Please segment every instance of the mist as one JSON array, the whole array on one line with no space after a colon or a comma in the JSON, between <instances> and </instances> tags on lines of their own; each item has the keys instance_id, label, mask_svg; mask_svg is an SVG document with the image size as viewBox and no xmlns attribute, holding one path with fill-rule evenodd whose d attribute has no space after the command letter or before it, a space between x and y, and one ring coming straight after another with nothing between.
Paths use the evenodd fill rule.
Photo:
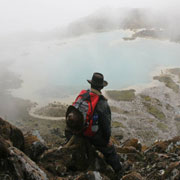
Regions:
<instances>
[{"instance_id":1,"label":"mist","mask_svg":"<svg viewBox=\"0 0 180 180\"><path fill-rule=\"evenodd\" d=\"M13 1L11 0L0 0L0 33L5 33L23 31L38 31L42 32L54 29L63 26L65 26L74 21L78 19L88 15L100 9L107 8L151 8L156 9L161 11L163 10L172 12L176 11L180 4L179 0L165 0L167 1L159 0L145 0L147 1L139 0L120 0L122 1L116 0L111 1L109 0L76 0L77 1L69 0L60 0L62 1L56 0L26 0L28 1L20 0Z\"/></svg>"},{"instance_id":2,"label":"mist","mask_svg":"<svg viewBox=\"0 0 180 180\"><path fill-rule=\"evenodd\" d=\"M139 0L90 0L60 0L26 0L28 1L20 0L13 1L9 0L0 0L0 81L0 95L1 99L0 110L1 116L6 117L8 113L11 120L16 113L17 120L22 114L22 109L27 108L32 103L22 99L29 99L33 101L46 98L49 100L54 99L60 99L68 94L74 93L80 90L74 84L87 79L91 77L92 73L96 70L100 70L113 79L115 77L107 71L108 67L101 68L89 65L85 72L81 74L78 70L74 70L74 76L70 75L74 68L70 61L71 57L66 54L78 54L82 59L87 56L84 52L88 51L88 58L95 64L97 60L103 64L103 57L100 55L104 53L98 49L102 42L91 41L95 36L90 36L90 41L86 36L103 32L109 32L119 30L131 30L131 34L135 31L146 28L151 30L155 28L158 31L153 31L157 39L163 39L174 42L180 42L180 15L179 11L180 3L178 0L145 0L147 1ZM87 42L83 53L83 46L77 38L82 38L82 41ZM22 89L17 95L17 99L11 94L18 89ZM92 48L88 46L91 42L95 43ZM67 55L64 56L60 56L60 51ZM77 77L78 81L73 80L73 76ZM63 57L65 60L58 64ZM78 86L83 87L82 83ZM68 84L70 80L72 85Z\"/></svg>"}]
</instances>

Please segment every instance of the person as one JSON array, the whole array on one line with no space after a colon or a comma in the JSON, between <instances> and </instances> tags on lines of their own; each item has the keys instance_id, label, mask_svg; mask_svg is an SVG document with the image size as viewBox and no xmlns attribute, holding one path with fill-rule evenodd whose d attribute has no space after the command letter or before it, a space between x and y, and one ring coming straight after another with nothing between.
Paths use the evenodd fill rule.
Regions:
<instances>
[{"instance_id":1,"label":"person","mask_svg":"<svg viewBox=\"0 0 180 180\"><path fill-rule=\"evenodd\" d=\"M92 136L88 136L84 135L86 133L82 133L82 135L86 137L92 145L94 145L96 149L103 153L104 156L107 163L113 168L116 173L120 173L122 169L122 167L114 146L110 139L111 135L111 111L106 98L103 96L101 91L104 87L108 85L108 82L104 80L104 78L103 74L99 73L95 72L97 73L94 73L91 80L87 80L91 87L89 91L93 94L97 96L98 96L98 100L95 106L93 114L96 114L98 118L98 128L96 128L97 132ZM81 115L76 112L78 112L76 107L72 106L69 107L67 111L66 116L67 123L69 123L70 128L65 130L65 136L69 139L70 139L73 133L75 133L79 134L78 130L79 131L83 125L82 119L82 113ZM78 119L79 119L79 123L78 124L75 128L72 128L70 126L74 127L74 123L78 123ZM75 122L73 122L73 119L76 119ZM72 129L74 129L74 131L72 133ZM77 113L73 113L73 111L75 112Z\"/></svg>"}]
</instances>

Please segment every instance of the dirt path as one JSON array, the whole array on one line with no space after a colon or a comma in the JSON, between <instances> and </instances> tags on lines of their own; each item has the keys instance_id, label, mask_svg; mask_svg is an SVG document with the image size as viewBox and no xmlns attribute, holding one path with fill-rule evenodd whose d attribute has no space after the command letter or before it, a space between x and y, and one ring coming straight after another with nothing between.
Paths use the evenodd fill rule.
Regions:
<instances>
[{"instance_id":1,"label":"dirt path","mask_svg":"<svg viewBox=\"0 0 180 180\"><path fill-rule=\"evenodd\" d=\"M63 120L66 118L64 117L54 117L46 116L38 115L34 113L37 108L31 108L30 112L29 110L29 115L32 117L39 119L50 120L57 120L55 121L59 120Z\"/></svg>"}]
</instances>

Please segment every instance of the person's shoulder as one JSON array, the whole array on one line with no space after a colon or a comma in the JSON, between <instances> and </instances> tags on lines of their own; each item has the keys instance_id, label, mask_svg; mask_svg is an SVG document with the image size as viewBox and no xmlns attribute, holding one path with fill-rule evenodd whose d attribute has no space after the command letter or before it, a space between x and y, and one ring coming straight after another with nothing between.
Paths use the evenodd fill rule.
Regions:
<instances>
[{"instance_id":1,"label":"person's shoulder","mask_svg":"<svg viewBox=\"0 0 180 180\"><path fill-rule=\"evenodd\" d=\"M108 101L108 100L105 96L101 94L99 97L99 101Z\"/></svg>"},{"instance_id":2,"label":"person's shoulder","mask_svg":"<svg viewBox=\"0 0 180 180\"><path fill-rule=\"evenodd\" d=\"M99 98L98 104L102 109L102 107L106 108L108 105L109 107L108 102L107 98L102 95L100 95Z\"/></svg>"}]
</instances>

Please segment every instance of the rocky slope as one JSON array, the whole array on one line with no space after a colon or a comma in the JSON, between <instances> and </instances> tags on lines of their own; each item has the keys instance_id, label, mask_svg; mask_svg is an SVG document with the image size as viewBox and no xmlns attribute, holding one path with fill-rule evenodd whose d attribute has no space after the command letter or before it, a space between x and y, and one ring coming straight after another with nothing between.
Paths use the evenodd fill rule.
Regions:
<instances>
[{"instance_id":1,"label":"rocky slope","mask_svg":"<svg viewBox=\"0 0 180 180\"><path fill-rule=\"evenodd\" d=\"M86 17L80 19L70 24L63 30L57 33L58 37L74 37L79 36L90 33L95 33L99 32L110 31L119 29L128 30L126 29L134 31L132 37L125 37L124 40L133 40L138 37L150 38L154 38L163 40L164 39L180 43L180 35L179 30L180 28L178 24L179 20L179 13L172 12L171 16L169 16L169 12L165 11L158 11L150 9L142 8L131 8L133 9L125 8L120 8L114 9L106 8L108 9L103 9L96 12Z\"/></svg>"},{"instance_id":2,"label":"rocky slope","mask_svg":"<svg viewBox=\"0 0 180 180\"><path fill-rule=\"evenodd\" d=\"M107 91L106 94L109 98L109 102L112 112L112 133L115 138L112 138L124 168L123 176L122 180L128 180L132 179L143 180L143 179L152 180L180 179L180 138L178 135L180 131L180 119L179 110L180 106L179 101L180 97L179 93L180 77L180 68L174 68L166 71L162 71L160 75L154 76L154 81L159 83L150 87L145 88L138 92L133 89L118 91ZM41 179L60 180L95 180L100 179L105 180L112 179L117 179L116 175L110 166L107 165L101 153L97 151L81 137L74 136L67 145L63 133L65 126L64 120L58 121L44 120L36 119L25 114L23 118L14 122L21 130L1 118L0 121L0 179L22 180L37 180Z\"/></svg>"},{"instance_id":3,"label":"rocky slope","mask_svg":"<svg viewBox=\"0 0 180 180\"><path fill-rule=\"evenodd\" d=\"M114 180L118 179L116 175L110 166L106 164L102 154L94 149L86 140L78 136L73 136L67 144L57 148L49 149L35 136L28 134L24 135L20 130L2 119L0 119L1 130L0 133L0 179L5 180L48 180L103 180ZM133 179L140 180L161 180L159 179L166 180L170 179L177 180L180 178L180 137L176 137L172 139L164 141L159 141L147 147L139 143L137 139L130 139L122 143L113 138L112 140L114 143L122 163L123 167L122 180L129 180Z\"/></svg>"},{"instance_id":4,"label":"rocky slope","mask_svg":"<svg viewBox=\"0 0 180 180\"><path fill-rule=\"evenodd\" d=\"M112 131L114 135L123 135L125 141L128 138L135 137L140 140L143 144L150 145L156 140L163 140L171 138L178 135L180 131L180 117L180 105L179 101L180 97L180 88L179 90L180 82L179 75L180 69L178 68L171 69L162 71L160 75L154 76L154 80L155 84L150 87L145 88L138 92L134 90L114 91L110 91L106 93L109 98L109 103L111 106L113 120L112 125L113 129Z\"/></svg>"},{"instance_id":5,"label":"rocky slope","mask_svg":"<svg viewBox=\"0 0 180 180\"><path fill-rule=\"evenodd\" d=\"M111 108L112 114L112 134L120 139L124 141L130 138L135 137L144 144L148 145L152 144L155 140L163 140L171 138L178 135L180 131L180 105L179 101L180 97L180 88L179 90L180 82L180 68L173 68L175 69L163 70L160 74L153 77L153 82L151 86L144 88L139 91L134 89L122 90L120 91L116 90L106 91L105 95L108 97ZM53 109L52 113L58 114L61 107L51 104L40 109L39 115L46 115L53 116L49 112ZM61 124L57 124L59 129L51 129L51 132L56 132L62 135L63 138L63 133L62 133L64 125L62 123L65 121L61 120ZM35 127L38 131L42 126L39 122L40 120L33 119L32 121L37 124L39 125ZM43 127L43 131L49 132L47 126L46 131ZM56 123L51 121L49 124ZM31 126L30 121L29 122L28 126ZM59 139L58 135L55 139ZM39 133L44 134L42 131ZM61 112L64 110L64 106Z\"/></svg>"}]
</instances>

